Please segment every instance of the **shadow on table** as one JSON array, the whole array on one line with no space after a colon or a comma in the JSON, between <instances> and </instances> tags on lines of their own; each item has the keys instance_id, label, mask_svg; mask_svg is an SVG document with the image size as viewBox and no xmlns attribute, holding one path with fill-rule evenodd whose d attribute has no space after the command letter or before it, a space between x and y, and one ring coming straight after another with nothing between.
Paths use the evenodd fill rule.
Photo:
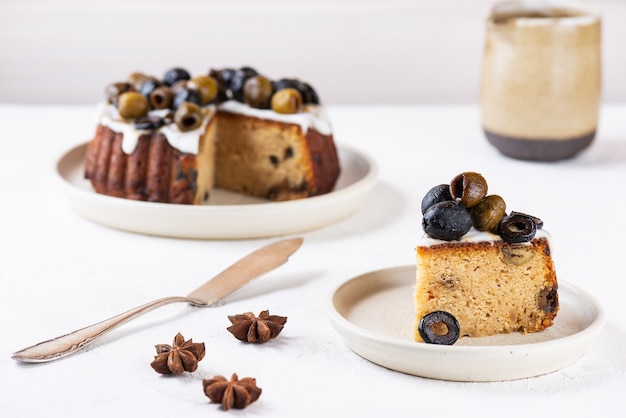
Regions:
<instances>
[{"instance_id":1,"label":"shadow on table","mask_svg":"<svg viewBox=\"0 0 626 418\"><path fill-rule=\"evenodd\" d=\"M616 138L604 138L600 141L596 139L587 150L583 151L577 158L563 162L567 165L574 165L586 167L591 167L613 165L623 165L626 161L626 138Z\"/></svg>"},{"instance_id":2,"label":"shadow on table","mask_svg":"<svg viewBox=\"0 0 626 418\"><path fill-rule=\"evenodd\" d=\"M265 277L261 280L255 281L244 287L239 289L230 295L224 298L220 303L231 303L245 300L251 298L257 297L276 292L298 287L316 279L324 274L320 271L307 271L309 272L293 273L288 275L277 273L272 273L271 276Z\"/></svg>"},{"instance_id":3,"label":"shadow on table","mask_svg":"<svg viewBox=\"0 0 626 418\"><path fill-rule=\"evenodd\" d=\"M322 240L335 239L339 235L343 236L352 234L356 235L364 233L371 233L392 223L401 216L407 208L407 201L405 196L397 189L385 182L378 182L365 200L360 208L350 216L344 219L317 230L309 232L310 239Z\"/></svg>"}]
</instances>

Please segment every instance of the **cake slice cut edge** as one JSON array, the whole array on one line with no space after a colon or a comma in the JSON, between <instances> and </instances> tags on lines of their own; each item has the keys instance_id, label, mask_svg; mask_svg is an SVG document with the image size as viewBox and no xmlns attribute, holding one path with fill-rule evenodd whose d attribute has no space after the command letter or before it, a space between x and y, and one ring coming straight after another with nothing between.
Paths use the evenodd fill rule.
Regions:
<instances>
[{"instance_id":1,"label":"cake slice cut edge","mask_svg":"<svg viewBox=\"0 0 626 418\"><path fill-rule=\"evenodd\" d=\"M550 235L544 230L540 230L532 240L526 243L510 244L491 233L479 233L461 241L443 241L425 237L416 248L417 266L414 294L415 304L415 322L414 337L417 342L423 341L418 329L420 320L427 314L438 311L448 312L458 320L460 337L480 337L515 332L527 333L541 331L551 326L559 310L557 278L551 254Z\"/></svg>"}]
</instances>

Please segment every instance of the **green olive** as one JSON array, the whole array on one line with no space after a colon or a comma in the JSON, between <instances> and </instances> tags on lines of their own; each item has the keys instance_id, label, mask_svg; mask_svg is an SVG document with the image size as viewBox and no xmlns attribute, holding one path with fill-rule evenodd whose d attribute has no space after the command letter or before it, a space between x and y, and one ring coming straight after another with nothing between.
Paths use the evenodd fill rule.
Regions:
<instances>
[{"instance_id":1,"label":"green olive","mask_svg":"<svg viewBox=\"0 0 626 418\"><path fill-rule=\"evenodd\" d=\"M453 198L459 200L468 209L479 203L482 198L486 196L488 188L487 183L483 176L481 174L474 172L464 172L454 177L450 184L450 192Z\"/></svg>"},{"instance_id":2,"label":"green olive","mask_svg":"<svg viewBox=\"0 0 626 418\"><path fill-rule=\"evenodd\" d=\"M500 221L506 214L506 204L503 198L498 195L491 195L484 198L470 210L472 224L478 231L496 231Z\"/></svg>"},{"instance_id":3,"label":"green olive","mask_svg":"<svg viewBox=\"0 0 626 418\"><path fill-rule=\"evenodd\" d=\"M125 92L119 96L118 107L119 114L124 118L135 119L146 115L150 109L150 105L147 98L140 93L132 91L133 92Z\"/></svg>"},{"instance_id":4,"label":"green olive","mask_svg":"<svg viewBox=\"0 0 626 418\"><path fill-rule=\"evenodd\" d=\"M299 91L293 88L284 88L279 90L272 96L271 103L271 107L276 113L289 114L297 113L300 111L302 104L302 97Z\"/></svg>"},{"instance_id":5,"label":"green olive","mask_svg":"<svg viewBox=\"0 0 626 418\"><path fill-rule=\"evenodd\" d=\"M210 76L206 75L200 75L202 76L197 76L191 79L187 85L191 88L197 90L200 94L202 105L207 104L214 100L217 95L219 88L218 83L216 79Z\"/></svg>"},{"instance_id":6,"label":"green olive","mask_svg":"<svg viewBox=\"0 0 626 418\"><path fill-rule=\"evenodd\" d=\"M197 104L190 102L183 102L177 109L174 115L174 120L176 124L180 131L190 131L196 129L200 127L203 121L203 116L200 108Z\"/></svg>"},{"instance_id":7,"label":"green olive","mask_svg":"<svg viewBox=\"0 0 626 418\"><path fill-rule=\"evenodd\" d=\"M271 81L267 78L261 75L257 75L247 79L244 84L243 91L244 101L253 108L269 109L270 107L273 91L273 86Z\"/></svg>"},{"instance_id":8,"label":"green olive","mask_svg":"<svg viewBox=\"0 0 626 418\"><path fill-rule=\"evenodd\" d=\"M166 109L171 108L174 96L173 90L166 86L162 86L155 89L150 95L150 103L154 109Z\"/></svg>"}]
</instances>

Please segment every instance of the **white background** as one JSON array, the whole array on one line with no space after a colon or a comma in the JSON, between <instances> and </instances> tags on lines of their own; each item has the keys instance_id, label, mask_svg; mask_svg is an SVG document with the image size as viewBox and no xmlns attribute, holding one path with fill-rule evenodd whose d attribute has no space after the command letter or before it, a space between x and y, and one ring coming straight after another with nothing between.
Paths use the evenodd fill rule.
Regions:
<instances>
[{"instance_id":1,"label":"white background","mask_svg":"<svg viewBox=\"0 0 626 418\"><path fill-rule=\"evenodd\" d=\"M314 84L326 104L421 103L473 103L477 101L486 17L492 2L487 0L387 0L363 1L341 0L266 1L226 0L87 1L71 0L0 0L0 102L15 103L92 104L102 99L104 86L139 70L159 76L172 66L183 66L195 73L204 73L211 67L251 65L270 77L296 76ZM626 24L626 3L622 0L598 0L586 2L599 8L603 16L604 102L624 102L626 98Z\"/></svg>"}]
</instances>

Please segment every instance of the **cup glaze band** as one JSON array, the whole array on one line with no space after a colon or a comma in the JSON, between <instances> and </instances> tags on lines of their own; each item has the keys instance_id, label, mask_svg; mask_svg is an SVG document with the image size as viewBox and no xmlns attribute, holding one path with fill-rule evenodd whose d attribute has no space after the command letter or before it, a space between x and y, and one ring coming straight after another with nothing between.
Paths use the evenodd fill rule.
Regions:
<instances>
[{"instance_id":1,"label":"cup glaze band","mask_svg":"<svg viewBox=\"0 0 626 418\"><path fill-rule=\"evenodd\" d=\"M592 142L596 134L596 130L583 136L557 140L551 139L529 139L502 135L494 133L484 129L485 135L490 143L503 154L509 157L517 159L537 161L554 161L572 158L581 151L589 146Z\"/></svg>"}]
</instances>

